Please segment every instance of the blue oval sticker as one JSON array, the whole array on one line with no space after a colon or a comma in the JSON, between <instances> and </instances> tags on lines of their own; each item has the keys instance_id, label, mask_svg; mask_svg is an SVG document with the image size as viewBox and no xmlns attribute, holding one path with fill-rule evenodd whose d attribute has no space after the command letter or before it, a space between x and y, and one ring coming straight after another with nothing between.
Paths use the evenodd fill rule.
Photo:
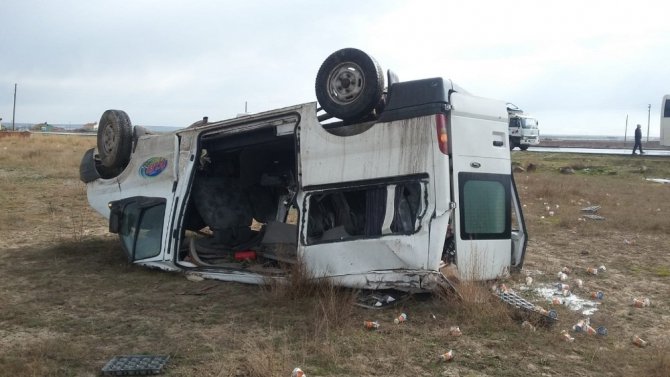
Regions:
<instances>
[{"instance_id":1,"label":"blue oval sticker","mask_svg":"<svg viewBox=\"0 0 670 377\"><path fill-rule=\"evenodd\" d=\"M139 171L140 175L144 177L154 177L158 176L161 172L165 170L168 164L168 159L161 157L152 157L147 160L140 166Z\"/></svg>"}]
</instances>

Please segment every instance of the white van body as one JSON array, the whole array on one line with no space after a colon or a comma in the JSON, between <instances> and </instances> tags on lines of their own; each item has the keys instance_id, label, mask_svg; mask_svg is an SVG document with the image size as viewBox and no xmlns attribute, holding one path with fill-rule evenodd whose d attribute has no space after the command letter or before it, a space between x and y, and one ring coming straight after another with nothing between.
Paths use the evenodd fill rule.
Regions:
<instances>
[{"instance_id":1,"label":"white van body","mask_svg":"<svg viewBox=\"0 0 670 377\"><path fill-rule=\"evenodd\" d=\"M390 85L387 107L376 120L330 125L319 122L316 103L308 103L217 122L206 122L168 134L136 136L130 161L119 175L109 178L86 179L89 204L110 221L110 230L119 233L124 250L133 263L221 280L257 284L287 277L286 264L302 264L309 277L329 280L337 285L363 289L431 290L442 277L441 268L448 264L455 265L462 279L486 280L501 277L522 266L527 238L511 169L506 103L472 96L446 80L435 78ZM82 169L95 163L95 151L89 151L82 161ZM447 251L449 230L453 230L453 246ZM237 215L231 221L218 222L232 213ZM250 215L254 220L250 231Z\"/></svg>"}]
</instances>

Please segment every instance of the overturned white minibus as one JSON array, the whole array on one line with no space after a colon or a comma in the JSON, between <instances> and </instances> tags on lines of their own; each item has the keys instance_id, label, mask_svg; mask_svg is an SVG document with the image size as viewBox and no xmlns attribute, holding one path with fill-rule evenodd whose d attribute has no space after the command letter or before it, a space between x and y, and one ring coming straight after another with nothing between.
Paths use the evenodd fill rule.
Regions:
<instances>
[{"instance_id":1,"label":"overturned white minibus","mask_svg":"<svg viewBox=\"0 0 670 377\"><path fill-rule=\"evenodd\" d=\"M430 290L442 277L440 269L448 264L456 267L462 279L494 280L523 265L527 236L511 169L506 103L470 95L447 79L435 78L402 82L389 70L387 86L376 60L358 49L342 49L327 57L317 74L316 93L320 106L313 102L212 123L205 119L171 134L148 134L140 127L133 127L124 111L107 110L99 123L98 146L84 154L80 169L91 206L108 219L110 231L119 234L123 250L133 263L221 280L260 284L287 276L291 264L301 263L309 276L343 286L366 289Z\"/></svg>"}]
</instances>

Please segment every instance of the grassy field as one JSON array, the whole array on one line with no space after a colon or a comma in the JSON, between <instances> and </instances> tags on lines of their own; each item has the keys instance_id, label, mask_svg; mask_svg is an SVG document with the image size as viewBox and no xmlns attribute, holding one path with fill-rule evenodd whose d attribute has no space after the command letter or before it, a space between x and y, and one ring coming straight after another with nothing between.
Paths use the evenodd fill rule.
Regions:
<instances>
[{"instance_id":1,"label":"grassy field","mask_svg":"<svg viewBox=\"0 0 670 377\"><path fill-rule=\"evenodd\" d=\"M670 160L661 158L513 152L514 163L533 171L515 173L530 234L525 269L504 283L519 290L527 275L534 277L534 285L553 284L561 267L572 268L571 279L581 278L585 284L579 295L601 290L606 296L590 322L609 329L606 337L571 333L575 342L563 342L560 333L585 316L556 305L561 321L550 328L539 326L534 333L522 328L511 311L488 295L486 286L466 285L462 302L447 294L413 297L393 309L373 311L353 306L354 293L297 281L290 289L252 286L211 281L191 282L182 274L153 271L127 264L117 239L107 233L106 221L87 207L84 185L78 180L78 165L83 152L94 144L94 137L34 136L28 139L0 138L0 376L94 376L116 354L166 354L172 356L166 376L289 376L294 367L299 366L310 376L670 376L670 215L670 186L646 181L645 177L670 178ZM583 220L579 208L599 204L604 221ZM631 307L632 297L650 297L652 305L646 308ZM552 307L545 299L529 290L521 294L546 307ZM379 320L381 329L369 332L362 327L363 320ZM635 334L650 342L647 348L637 348L630 343ZM453 348L455 359L449 363L440 362L437 356ZM409 321L395 326L392 319L403 311L409 315ZM606 273L587 275L585 268L606 265ZM463 336L450 336L449 327L459 325ZM558 169L571 166L576 174L564 175Z\"/></svg>"}]
</instances>

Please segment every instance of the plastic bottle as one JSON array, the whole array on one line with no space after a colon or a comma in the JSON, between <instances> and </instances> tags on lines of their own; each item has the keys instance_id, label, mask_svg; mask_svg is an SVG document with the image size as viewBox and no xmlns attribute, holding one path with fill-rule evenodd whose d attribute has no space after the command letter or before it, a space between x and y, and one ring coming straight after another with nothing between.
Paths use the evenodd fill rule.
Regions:
<instances>
[{"instance_id":1,"label":"plastic bottle","mask_svg":"<svg viewBox=\"0 0 670 377\"><path fill-rule=\"evenodd\" d=\"M607 269L606 268L604 265L600 265L598 268L598 271L602 273L606 272Z\"/></svg>"},{"instance_id":2,"label":"plastic bottle","mask_svg":"<svg viewBox=\"0 0 670 377\"><path fill-rule=\"evenodd\" d=\"M462 333L459 327L460 326L451 326L450 329L450 335L456 337L458 337L462 335Z\"/></svg>"},{"instance_id":3,"label":"plastic bottle","mask_svg":"<svg viewBox=\"0 0 670 377\"><path fill-rule=\"evenodd\" d=\"M562 295L565 297L569 297L571 295L571 291L567 289L565 289L562 291Z\"/></svg>"},{"instance_id":4,"label":"plastic bottle","mask_svg":"<svg viewBox=\"0 0 670 377\"><path fill-rule=\"evenodd\" d=\"M598 268L597 268L590 267L586 269L586 272L590 274L597 275L598 273Z\"/></svg>"},{"instance_id":5,"label":"plastic bottle","mask_svg":"<svg viewBox=\"0 0 670 377\"><path fill-rule=\"evenodd\" d=\"M369 330L374 330L378 329L380 325L379 324L377 321L364 321L364 327Z\"/></svg>"},{"instance_id":6,"label":"plastic bottle","mask_svg":"<svg viewBox=\"0 0 670 377\"><path fill-rule=\"evenodd\" d=\"M591 292L591 297L592 299L603 300L604 296L604 293L601 291Z\"/></svg>"},{"instance_id":7,"label":"plastic bottle","mask_svg":"<svg viewBox=\"0 0 670 377\"><path fill-rule=\"evenodd\" d=\"M569 268L565 266L560 270L565 274L570 274L571 272L570 268Z\"/></svg>"},{"instance_id":8,"label":"plastic bottle","mask_svg":"<svg viewBox=\"0 0 670 377\"><path fill-rule=\"evenodd\" d=\"M552 300L552 305L562 305L563 303L563 301L558 297L553 297Z\"/></svg>"},{"instance_id":9,"label":"plastic bottle","mask_svg":"<svg viewBox=\"0 0 670 377\"><path fill-rule=\"evenodd\" d=\"M557 273L557 278L561 281L566 281L568 279L568 275L562 271Z\"/></svg>"},{"instance_id":10,"label":"plastic bottle","mask_svg":"<svg viewBox=\"0 0 670 377\"><path fill-rule=\"evenodd\" d=\"M528 286L532 285L533 282L533 278L529 276L527 276L525 280L526 281L526 285Z\"/></svg>"},{"instance_id":11,"label":"plastic bottle","mask_svg":"<svg viewBox=\"0 0 670 377\"><path fill-rule=\"evenodd\" d=\"M646 307L650 306L650 300L647 298L634 298L632 302L632 305L635 307L639 308Z\"/></svg>"},{"instance_id":12,"label":"plastic bottle","mask_svg":"<svg viewBox=\"0 0 670 377\"><path fill-rule=\"evenodd\" d=\"M589 334L590 335L595 335L597 332L597 330L593 328L593 327L589 325L585 325L583 329L585 333Z\"/></svg>"},{"instance_id":13,"label":"plastic bottle","mask_svg":"<svg viewBox=\"0 0 670 377\"><path fill-rule=\"evenodd\" d=\"M648 342L644 340L637 335L634 335L632 339L632 343L637 346L641 348L643 348L647 346L648 344Z\"/></svg>"},{"instance_id":14,"label":"plastic bottle","mask_svg":"<svg viewBox=\"0 0 670 377\"><path fill-rule=\"evenodd\" d=\"M578 288L582 288L583 286L583 280L581 279L577 279L574 281L574 285Z\"/></svg>"},{"instance_id":15,"label":"plastic bottle","mask_svg":"<svg viewBox=\"0 0 670 377\"><path fill-rule=\"evenodd\" d=\"M454 356L453 354L453 350L449 350L449 351L443 354L439 355L439 359L446 362L452 361Z\"/></svg>"},{"instance_id":16,"label":"plastic bottle","mask_svg":"<svg viewBox=\"0 0 670 377\"><path fill-rule=\"evenodd\" d=\"M291 377L307 377L306 375L300 368L296 367L292 372Z\"/></svg>"},{"instance_id":17,"label":"plastic bottle","mask_svg":"<svg viewBox=\"0 0 670 377\"><path fill-rule=\"evenodd\" d=\"M398 317L394 319L394 323L397 324L404 322L407 320L407 315L405 313L401 313Z\"/></svg>"},{"instance_id":18,"label":"plastic bottle","mask_svg":"<svg viewBox=\"0 0 670 377\"><path fill-rule=\"evenodd\" d=\"M573 326L573 331L578 332L578 333L583 331L585 326L585 322L584 320L580 320L574 325Z\"/></svg>"}]
</instances>

